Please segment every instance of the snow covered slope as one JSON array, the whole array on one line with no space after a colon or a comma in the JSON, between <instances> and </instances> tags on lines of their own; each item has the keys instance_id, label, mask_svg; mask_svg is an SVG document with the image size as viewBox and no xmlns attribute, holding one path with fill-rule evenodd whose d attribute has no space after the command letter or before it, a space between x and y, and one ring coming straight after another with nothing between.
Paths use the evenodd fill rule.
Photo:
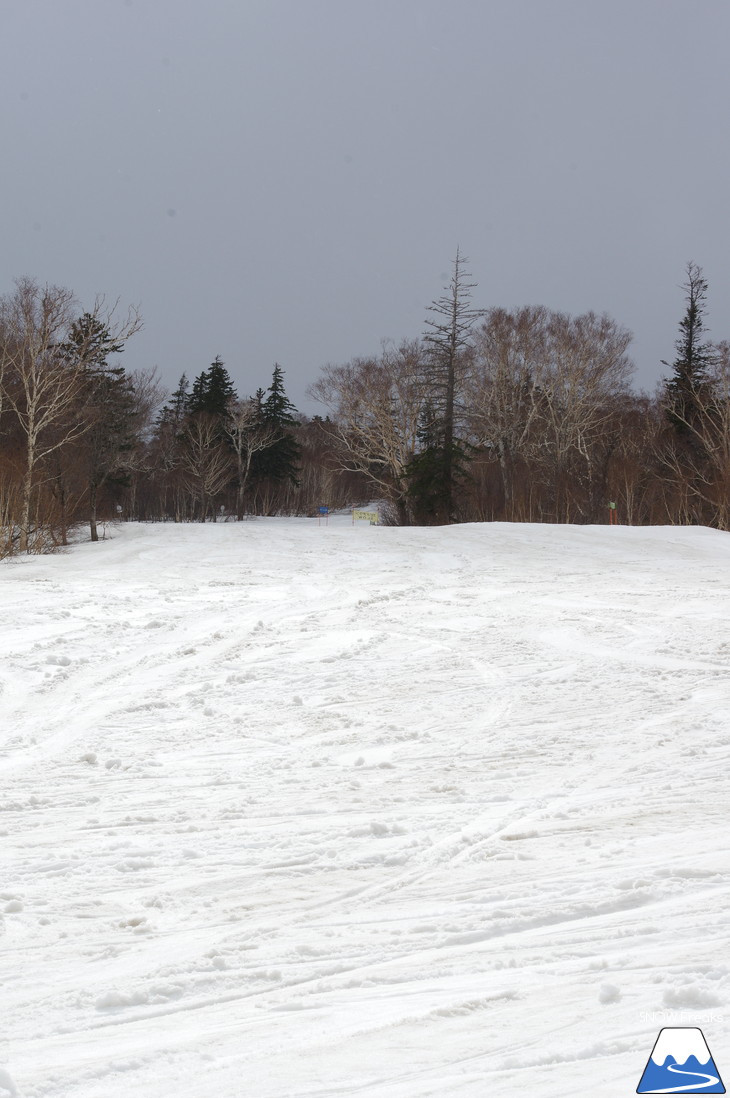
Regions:
<instances>
[{"instance_id":1,"label":"snow covered slope","mask_svg":"<svg viewBox=\"0 0 730 1098\"><path fill-rule=\"evenodd\" d=\"M721 1073L730 1076L729 966L730 536L702 529L473 525L440 529L394 529L274 518L224 526L122 526L108 541L55 556L0 564L0 1093L30 1098L477 1098L529 1094L534 1098L633 1094L661 1026L701 1026Z\"/></svg>"}]
</instances>

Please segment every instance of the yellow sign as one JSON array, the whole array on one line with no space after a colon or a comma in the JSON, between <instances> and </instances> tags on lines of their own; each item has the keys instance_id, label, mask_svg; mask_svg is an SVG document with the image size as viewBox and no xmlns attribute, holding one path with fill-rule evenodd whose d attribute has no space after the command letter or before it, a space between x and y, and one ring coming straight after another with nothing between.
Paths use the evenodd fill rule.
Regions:
<instances>
[{"instance_id":1,"label":"yellow sign","mask_svg":"<svg viewBox=\"0 0 730 1098\"><path fill-rule=\"evenodd\" d=\"M372 523L377 523L378 519L378 512L374 512L357 510L353 510L353 521L360 519L364 520L368 520Z\"/></svg>"}]
</instances>

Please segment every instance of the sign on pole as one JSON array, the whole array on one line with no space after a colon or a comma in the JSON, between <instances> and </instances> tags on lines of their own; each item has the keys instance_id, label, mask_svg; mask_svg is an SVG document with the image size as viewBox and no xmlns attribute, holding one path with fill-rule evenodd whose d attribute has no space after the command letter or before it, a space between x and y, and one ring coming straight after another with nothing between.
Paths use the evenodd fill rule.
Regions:
<instances>
[{"instance_id":1,"label":"sign on pole","mask_svg":"<svg viewBox=\"0 0 730 1098\"><path fill-rule=\"evenodd\" d=\"M352 522L353 526L356 520L368 520L371 525L377 525L379 516L377 511L366 511L353 509L352 514Z\"/></svg>"}]
</instances>

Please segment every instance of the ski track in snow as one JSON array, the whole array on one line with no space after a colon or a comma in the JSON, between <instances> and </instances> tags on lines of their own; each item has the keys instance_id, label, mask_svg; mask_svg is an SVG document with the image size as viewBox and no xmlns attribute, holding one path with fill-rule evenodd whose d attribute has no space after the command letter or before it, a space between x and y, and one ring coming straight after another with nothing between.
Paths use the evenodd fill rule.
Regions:
<instances>
[{"instance_id":1,"label":"ski track in snow","mask_svg":"<svg viewBox=\"0 0 730 1098\"><path fill-rule=\"evenodd\" d=\"M728 998L730 678L729 535L702 529L471 525L434 530L371 528L334 517L326 528L310 520L273 519L204 526L129 525L101 544L1 564L0 691L0 1098L235 1098L472 1098L528 1092L536 1098L633 1094L660 1026L703 1024L720 1069L730 1074L730 1025L721 1012ZM685 1021L646 1020L650 1011L681 1011Z\"/></svg>"}]
</instances>

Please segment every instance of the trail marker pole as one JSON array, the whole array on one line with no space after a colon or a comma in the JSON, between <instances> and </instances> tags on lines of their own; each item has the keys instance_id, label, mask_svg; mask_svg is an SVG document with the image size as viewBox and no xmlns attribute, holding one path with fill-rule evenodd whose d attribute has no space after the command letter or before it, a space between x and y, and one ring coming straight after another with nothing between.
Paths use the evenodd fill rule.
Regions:
<instances>
[{"instance_id":1,"label":"trail marker pole","mask_svg":"<svg viewBox=\"0 0 730 1098\"><path fill-rule=\"evenodd\" d=\"M609 502L608 506L609 508L609 525L617 525L617 513L616 506L617 506L615 502Z\"/></svg>"},{"instance_id":2,"label":"trail marker pole","mask_svg":"<svg viewBox=\"0 0 730 1098\"><path fill-rule=\"evenodd\" d=\"M328 523L329 510L328 506L320 506L318 510L318 525L320 527L322 515L325 519L325 524L327 527Z\"/></svg>"}]
</instances>

